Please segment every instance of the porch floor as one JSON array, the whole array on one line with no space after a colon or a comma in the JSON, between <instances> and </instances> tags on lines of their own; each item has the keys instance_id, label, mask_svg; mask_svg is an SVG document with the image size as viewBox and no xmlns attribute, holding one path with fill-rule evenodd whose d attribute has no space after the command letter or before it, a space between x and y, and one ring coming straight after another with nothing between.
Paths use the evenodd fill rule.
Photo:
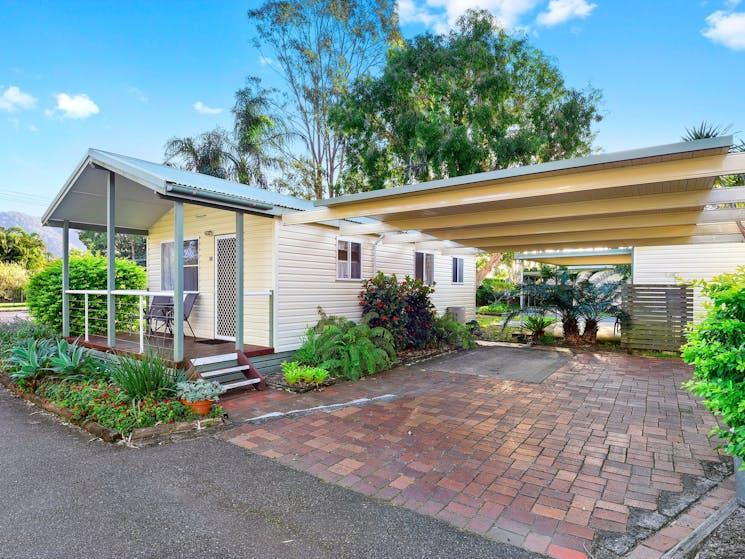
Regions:
<instances>
[{"instance_id":1,"label":"porch floor","mask_svg":"<svg viewBox=\"0 0 745 559\"><path fill-rule=\"evenodd\" d=\"M221 340L213 341L202 338L196 338L184 335L184 360L214 356L233 352L235 345L234 341L228 340ZM135 333L117 332L115 352L123 354L139 354L139 335ZM173 349L173 337L160 335L145 338L145 346L146 350L156 351L166 358L171 358ZM107 344L107 336L91 334L88 342L83 342L82 338L77 342L86 346L103 351L111 350ZM244 344L244 352L248 358L275 353L274 349L270 347L251 344ZM202 343L209 340L213 343ZM71 336L71 340L76 338Z\"/></svg>"}]
</instances>

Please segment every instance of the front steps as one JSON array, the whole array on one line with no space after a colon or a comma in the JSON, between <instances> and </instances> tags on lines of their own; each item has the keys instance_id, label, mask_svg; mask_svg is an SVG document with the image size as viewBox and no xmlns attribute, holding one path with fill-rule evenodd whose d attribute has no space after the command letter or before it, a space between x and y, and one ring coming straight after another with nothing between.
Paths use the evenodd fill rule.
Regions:
<instances>
[{"instance_id":1,"label":"front steps","mask_svg":"<svg viewBox=\"0 0 745 559\"><path fill-rule=\"evenodd\" d=\"M243 352L233 352L227 354L193 359L190 361L192 368L196 370L203 379L217 382L228 390L252 385L258 390L264 389L266 385L263 377L252 364Z\"/></svg>"}]
</instances>

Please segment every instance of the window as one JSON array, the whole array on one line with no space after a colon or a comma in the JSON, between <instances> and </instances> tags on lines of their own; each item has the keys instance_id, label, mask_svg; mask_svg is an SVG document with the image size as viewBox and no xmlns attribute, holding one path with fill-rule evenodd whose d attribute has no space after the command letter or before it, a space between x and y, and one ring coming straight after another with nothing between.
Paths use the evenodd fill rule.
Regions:
<instances>
[{"instance_id":1,"label":"window","mask_svg":"<svg viewBox=\"0 0 745 559\"><path fill-rule=\"evenodd\" d=\"M343 240L337 240L337 279L361 279L361 243Z\"/></svg>"},{"instance_id":2,"label":"window","mask_svg":"<svg viewBox=\"0 0 745 559\"><path fill-rule=\"evenodd\" d=\"M184 291L199 291L198 282L199 240L197 239L184 240L183 248L184 254ZM169 291L174 289L173 272L175 257L174 247L176 243L172 242L165 242L161 244L161 290Z\"/></svg>"},{"instance_id":3,"label":"window","mask_svg":"<svg viewBox=\"0 0 745 559\"><path fill-rule=\"evenodd\" d=\"M464 259L459 257L452 257L452 283L464 283Z\"/></svg>"},{"instance_id":4,"label":"window","mask_svg":"<svg viewBox=\"0 0 745 559\"><path fill-rule=\"evenodd\" d=\"M434 254L419 252L415 252L415 278L421 280L426 284L430 286L434 284Z\"/></svg>"}]
</instances>

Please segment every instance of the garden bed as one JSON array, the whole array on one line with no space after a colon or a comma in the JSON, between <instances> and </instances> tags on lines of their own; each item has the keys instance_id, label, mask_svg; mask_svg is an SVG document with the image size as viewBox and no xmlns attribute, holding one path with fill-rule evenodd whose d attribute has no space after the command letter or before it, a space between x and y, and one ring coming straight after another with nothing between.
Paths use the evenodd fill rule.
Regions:
<instances>
[{"instance_id":1,"label":"garden bed","mask_svg":"<svg viewBox=\"0 0 745 559\"><path fill-rule=\"evenodd\" d=\"M325 388L336 384L337 380L338 379L329 377L320 383L309 382L311 383L301 381L293 384L287 382L282 374L278 373L266 377L266 382L270 387L295 393L304 393L314 391L321 391Z\"/></svg>"},{"instance_id":2,"label":"garden bed","mask_svg":"<svg viewBox=\"0 0 745 559\"><path fill-rule=\"evenodd\" d=\"M13 393L31 403L81 428L106 442L115 443L124 440L131 442L136 441L145 441L149 439L158 439L176 434L198 431L225 423L226 417L218 406L209 417L197 418L191 414L187 417L180 417L175 414L171 421L157 422L152 425L144 425L140 427L134 427L123 432L102 424L76 409L71 409L60 405L33 392L21 390L7 375L0 373L0 383Z\"/></svg>"}]
</instances>

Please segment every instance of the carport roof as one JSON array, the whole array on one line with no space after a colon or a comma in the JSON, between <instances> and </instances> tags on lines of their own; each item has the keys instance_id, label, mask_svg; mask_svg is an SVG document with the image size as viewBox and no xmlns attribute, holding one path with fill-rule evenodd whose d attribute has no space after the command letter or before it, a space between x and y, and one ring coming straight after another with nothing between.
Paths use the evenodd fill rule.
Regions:
<instances>
[{"instance_id":1,"label":"carport roof","mask_svg":"<svg viewBox=\"0 0 745 559\"><path fill-rule=\"evenodd\" d=\"M603 265L632 264L633 249L629 248L623 248L621 249L589 250L569 251L553 251L537 252L519 253L515 255L515 259L518 260L542 263L560 266L586 266Z\"/></svg>"},{"instance_id":2,"label":"carport roof","mask_svg":"<svg viewBox=\"0 0 745 559\"><path fill-rule=\"evenodd\" d=\"M544 250L743 241L736 221L745 218L744 210L722 207L722 203L745 202L745 188L712 189L716 176L745 173L745 154L728 154L733 137L727 136L520 167L447 179L318 201L315 209L284 214L283 223L294 224L365 217L378 221L370 224L341 224L343 234L385 233L386 242L413 242L422 247L439 248L446 253L464 252L465 247L492 252Z\"/></svg>"}]
</instances>

